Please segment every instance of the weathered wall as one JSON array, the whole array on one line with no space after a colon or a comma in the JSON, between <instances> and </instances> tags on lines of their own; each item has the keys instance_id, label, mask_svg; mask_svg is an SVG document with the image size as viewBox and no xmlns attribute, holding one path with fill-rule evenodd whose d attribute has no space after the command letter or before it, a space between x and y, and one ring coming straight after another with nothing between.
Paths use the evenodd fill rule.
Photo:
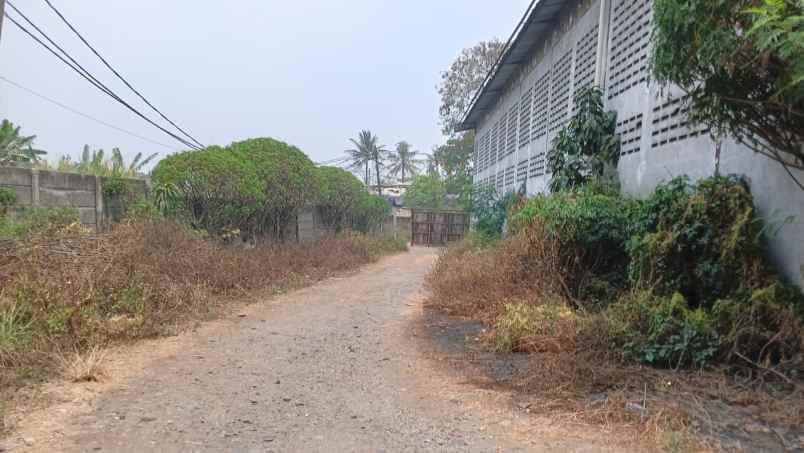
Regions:
<instances>
[{"instance_id":1,"label":"weathered wall","mask_svg":"<svg viewBox=\"0 0 804 453\"><path fill-rule=\"evenodd\" d=\"M321 221L321 217L316 208L312 206L306 206L298 216L298 240L301 242L309 242L317 240L327 235L335 233L334 231L325 227ZM393 214L386 218L377 234L387 234L407 239L411 237L411 219L409 210L401 209L395 209Z\"/></svg>"},{"instance_id":2,"label":"weathered wall","mask_svg":"<svg viewBox=\"0 0 804 453\"><path fill-rule=\"evenodd\" d=\"M681 93L672 89L662 89L650 83L648 66L652 8L652 0L611 0L601 16L601 0L569 0L555 30L531 56L530 62L500 96L496 105L479 123L477 130L475 184L495 186L499 191L510 191L525 184L529 193L544 192L550 177L545 168L545 155L549 144L571 115L573 93L593 82L595 72L600 71L607 107L618 112L617 130L622 142L622 153L619 170L622 186L626 192L642 196L649 194L657 184L685 174L695 178L711 176L714 171L714 146L706 131L688 127L680 103ZM771 222L792 215L795 221L782 227L770 244L773 257L788 279L804 286L804 194L792 182L781 166L733 142L726 142L722 148L721 173L743 174L749 182L761 215ZM600 27L608 27L608 41L597 51ZM804 171L795 175L804 181Z\"/></svg>"},{"instance_id":3,"label":"weathered wall","mask_svg":"<svg viewBox=\"0 0 804 453\"><path fill-rule=\"evenodd\" d=\"M37 206L42 207L64 207L77 209L82 224L98 229L119 218L125 202L122 195L106 194L104 190L104 178L86 175L11 167L0 167L0 187L8 187L14 189L17 194L17 205L21 207ZM125 198L132 199L148 192L145 180L125 180L128 192Z\"/></svg>"}]
</instances>

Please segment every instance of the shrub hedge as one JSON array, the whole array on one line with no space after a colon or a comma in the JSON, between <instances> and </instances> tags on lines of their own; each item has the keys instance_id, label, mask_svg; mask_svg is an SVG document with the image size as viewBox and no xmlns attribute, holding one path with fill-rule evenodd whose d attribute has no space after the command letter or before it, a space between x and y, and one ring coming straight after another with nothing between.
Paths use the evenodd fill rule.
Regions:
<instances>
[{"instance_id":1,"label":"shrub hedge","mask_svg":"<svg viewBox=\"0 0 804 453\"><path fill-rule=\"evenodd\" d=\"M537 318L545 311L521 307L522 302L533 305L554 304L560 300L583 316L595 318L595 322L576 324L594 326L595 332L579 333L584 338L605 338L606 354L663 367L702 366L717 362L776 366L776 370L804 378L797 361L804 352L804 296L798 288L784 282L766 256L766 227L756 212L748 186L738 177L715 177L693 183L682 177L661 185L645 200L628 198L606 188L594 187L531 198L510 215L511 235L497 246L483 249L467 245L451 250L439 260L428 280L433 295L430 303L453 313L473 315L492 324L503 338L497 344L521 344L511 340L511 326L541 325ZM540 349L529 342L528 349ZM512 298L521 302L511 306ZM528 336L517 332L516 338Z\"/></svg>"},{"instance_id":2,"label":"shrub hedge","mask_svg":"<svg viewBox=\"0 0 804 453\"><path fill-rule=\"evenodd\" d=\"M281 240L287 233L291 223L305 205L316 206L322 215L325 226L335 231L351 228L364 232L376 230L390 212L390 206L383 198L368 194L363 185L354 175L342 169L331 167L318 167L298 148L270 138L257 138L233 143L227 147L212 146L199 151L190 151L170 156L159 162L152 174L154 186L149 206L139 206L152 213L157 211L169 217L184 218L194 228L203 229L214 235L229 237L239 235L268 237Z\"/></svg>"}]
</instances>

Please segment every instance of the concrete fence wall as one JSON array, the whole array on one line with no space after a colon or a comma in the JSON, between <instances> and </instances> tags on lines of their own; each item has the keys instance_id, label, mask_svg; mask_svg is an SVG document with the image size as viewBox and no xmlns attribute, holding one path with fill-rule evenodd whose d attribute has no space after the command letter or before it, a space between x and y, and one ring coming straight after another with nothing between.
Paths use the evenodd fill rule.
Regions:
<instances>
[{"instance_id":1,"label":"concrete fence wall","mask_svg":"<svg viewBox=\"0 0 804 453\"><path fill-rule=\"evenodd\" d=\"M108 182L108 178L86 175L11 167L0 167L0 187L12 188L17 194L17 207L28 207L72 208L77 209L82 224L100 230L122 217L123 194L105 194L104 183ZM147 183L141 180L127 179L125 181L128 193L124 196L130 199L147 193Z\"/></svg>"},{"instance_id":2,"label":"concrete fence wall","mask_svg":"<svg viewBox=\"0 0 804 453\"><path fill-rule=\"evenodd\" d=\"M308 206L299 214L297 223L298 227L297 232L297 237L300 242L308 242L317 240L327 235L335 233L332 229L327 228L322 221L318 209L312 206ZM411 238L411 223L410 210L402 209L394 209L393 213L385 219L377 233L390 235L406 239Z\"/></svg>"}]
</instances>

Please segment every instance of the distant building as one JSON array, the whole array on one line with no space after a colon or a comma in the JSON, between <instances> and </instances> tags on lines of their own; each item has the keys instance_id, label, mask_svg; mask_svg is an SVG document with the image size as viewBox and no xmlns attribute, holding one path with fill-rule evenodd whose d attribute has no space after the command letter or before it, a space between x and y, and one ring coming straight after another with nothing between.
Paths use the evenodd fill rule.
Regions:
<instances>
[{"instance_id":1,"label":"distant building","mask_svg":"<svg viewBox=\"0 0 804 453\"><path fill-rule=\"evenodd\" d=\"M529 194L546 191L550 177L546 172L545 157L550 141L572 116L574 94L584 87L598 85L604 90L607 107L618 112L617 129L622 145L619 172L623 190L638 195L647 195L659 183L683 174L696 178L712 176L714 168L714 146L706 129L689 127L680 103L682 94L678 89L661 90L651 82L648 65L652 24L652 0L539 0L526 14L508 50L477 96L463 122L462 129L476 131L475 168L474 184L494 187L503 193L525 185ZM761 215L769 217L778 212L796 216L795 223L785 226L771 241L772 254L790 280L801 283L804 278L804 194L790 179L780 164L756 154L731 140L723 144L720 168L723 174L741 174L747 177ZM799 179L804 180L804 172L793 170Z\"/></svg>"}]
</instances>

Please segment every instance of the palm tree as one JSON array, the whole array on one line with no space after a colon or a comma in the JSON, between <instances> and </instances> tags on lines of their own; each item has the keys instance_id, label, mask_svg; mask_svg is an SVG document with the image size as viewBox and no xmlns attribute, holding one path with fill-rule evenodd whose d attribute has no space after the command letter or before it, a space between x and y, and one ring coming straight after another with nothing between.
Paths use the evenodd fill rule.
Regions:
<instances>
[{"instance_id":1,"label":"palm tree","mask_svg":"<svg viewBox=\"0 0 804 453\"><path fill-rule=\"evenodd\" d=\"M425 157L424 162L427 174L431 176L438 174L439 166L438 160L434 154L422 153Z\"/></svg>"},{"instance_id":2,"label":"palm tree","mask_svg":"<svg viewBox=\"0 0 804 453\"><path fill-rule=\"evenodd\" d=\"M388 172L392 176L397 176L401 174L401 182L406 182L406 176L415 176L419 170L418 165L419 163L416 157L419 153L411 150L411 145L404 141L400 141L396 147L396 151L389 155L390 164Z\"/></svg>"},{"instance_id":3,"label":"palm tree","mask_svg":"<svg viewBox=\"0 0 804 453\"><path fill-rule=\"evenodd\" d=\"M46 154L45 151L33 149L32 146L36 136L24 136L20 135L20 126L15 127L10 121L4 119L0 125L0 165L14 165L22 163L28 165L37 163L39 160L39 156Z\"/></svg>"},{"instance_id":4,"label":"palm tree","mask_svg":"<svg viewBox=\"0 0 804 453\"><path fill-rule=\"evenodd\" d=\"M374 164L374 172L376 176L378 195L382 195L381 182L381 175L380 168L384 166L383 161L385 158L387 151L383 145L379 145L379 138L368 130L363 130L359 134L357 139L349 139L356 147L345 151L349 156L351 163L350 167L354 169L365 169L365 176L364 181L367 186L370 184L370 176L369 172L370 164Z\"/></svg>"}]
</instances>

